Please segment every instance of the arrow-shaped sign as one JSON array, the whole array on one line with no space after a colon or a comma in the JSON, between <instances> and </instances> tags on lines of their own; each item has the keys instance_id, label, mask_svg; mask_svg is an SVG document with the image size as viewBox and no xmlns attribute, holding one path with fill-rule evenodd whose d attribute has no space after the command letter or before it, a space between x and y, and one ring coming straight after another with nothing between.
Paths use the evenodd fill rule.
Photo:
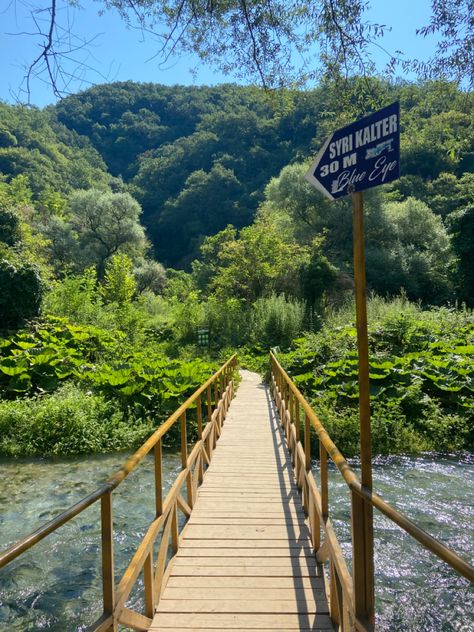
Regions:
<instances>
[{"instance_id":1,"label":"arrow-shaped sign","mask_svg":"<svg viewBox=\"0 0 474 632\"><path fill-rule=\"evenodd\" d=\"M308 181L330 199L334 200L345 195L384 184L399 178L400 125L399 120L399 103L397 102L334 132L327 138L306 176Z\"/></svg>"}]
</instances>

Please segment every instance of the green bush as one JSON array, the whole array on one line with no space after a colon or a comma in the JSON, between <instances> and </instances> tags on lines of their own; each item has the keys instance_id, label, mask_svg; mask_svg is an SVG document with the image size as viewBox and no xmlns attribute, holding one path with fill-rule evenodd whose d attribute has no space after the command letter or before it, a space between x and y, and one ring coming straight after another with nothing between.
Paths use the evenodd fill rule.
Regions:
<instances>
[{"instance_id":1,"label":"green bush","mask_svg":"<svg viewBox=\"0 0 474 632\"><path fill-rule=\"evenodd\" d=\"M474 444L474 407L472 397L474 374L474 316L470 311L441 308L424 310L401 297L392 301L375 298L368 303L373 452L378 453L417 452L423 450L447 451L472 448ZM347 306L338 312L330 314L322 330L295 340L292 351L278 358L322 418L335 442L347 456L359 453L358 424L358 365L353 306Z\"/></svg>"},{"instance_id":2,"label":"green bush","mask_svg":"<svg viewBox=\"0 0 474 632\"><path fill-rule=\"evenodd\" d=\"M304 303L296 300L288 299L283 295L272 294L271 296L258 299L253 305L251 327L253 340L268 349L275 346L288 347L293 339L300 334L303 329L305 317L305 307Z\"/></svg>"},{"instance_id":3,"label":"green bush","mask_svg":"<svg viewBox=\"0 0 474 632\"><path fill-rule=\"evenodd\" d=\"M135 423L124 415L113 402L106 400L103 396L84 391L72 383L63 385L53 394L0 402L0 454L8 456L41 456L72 455L97 452L111 452L131 448L141 443L153 430L151 423L144 421Z\"/></svg>"},{"instance_id":4,"label":"green bush","mask_svg":"<svg viewBox=\"0 0 474 632\"><path fill-rule=\"evenodd\" d=\"M5 330L20 328L25 321L38 315L44 288L38 269L34 264L11 260L0 259L0 328Z\"/></svg>"}]
</instances>

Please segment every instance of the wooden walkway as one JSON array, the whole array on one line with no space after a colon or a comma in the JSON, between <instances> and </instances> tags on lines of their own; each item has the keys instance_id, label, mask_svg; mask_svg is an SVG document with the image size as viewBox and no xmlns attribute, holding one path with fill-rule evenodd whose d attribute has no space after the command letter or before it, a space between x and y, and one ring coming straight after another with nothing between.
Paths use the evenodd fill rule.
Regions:
<instances>
[{"instance_id":1,"label":"wooden walkway","mask_svg":"<svg viewBox=\"0 0 474 632\"><path fill-rule=\"evenodd\" d=\"M250 632L260 630L332 630L322 575L315 561L287 448L270 395L256 374L242 370L243 380L232 403L210 467L206 474L190 519L182 534L182 540L150 629L154 632L162 631L187 632L194 630L229 630Z\"/></svg>"}]
</instances>

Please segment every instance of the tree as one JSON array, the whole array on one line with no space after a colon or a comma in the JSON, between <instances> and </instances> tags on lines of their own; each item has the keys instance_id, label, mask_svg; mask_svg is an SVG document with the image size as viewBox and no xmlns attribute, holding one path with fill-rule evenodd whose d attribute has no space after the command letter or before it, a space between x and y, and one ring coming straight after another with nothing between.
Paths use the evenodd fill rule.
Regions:
<instances>
[{"instance_id":1,"label":"tree","mask_svg":"<svg viewBox=\"0 0 474 632\"><path fill-rule=\"evenodd\" d=\"M238 298L250 303L263 296L271 294L273 291L290 295L298 295L300 289L299 276L301 267L309 258L308 249L300 246L293 241L288 241L283 238L274 223L258 221L252 225L241 230L239 237L235 239L230 238L229 227L225 231L225 239L220 241L221 247L217 254L218 265L211 276L207 291L223 298Z\"/></svg>"},{"instance_id":2,"label":"tree","mask_svg":"<svg viewBox=\"0 0 474 632\"><path fill-rule=\"evenodd\" d=\"M73 194L70 201L70 227L77 235L79 248L83 269L92 264L97 266L99 277L103 276L107 260L118 252L128 255L132 260L142 257L148 246L143 227L139 223L141 209L138 203L127 193L105 193L93 189L86 191L80 191Z\"/></svg>"},{"instance_id":3,"label":"tree","mask_svg":"<svg viewBox=\"0 0 474 632\"><path fill-rule=\"evenodd\" d=\"M233 173L220 165L214 165L209 173L202 170L195 171L187 179L182 190L175 198L167 201L155 230L159 233L158 248L165 262L177 263L180 267L188 265L198 254L200 244L204 236L224 228L228 221L241 226L246 224L249 219L241 208L238 199L243 187ZM182 253L178 259L178 253Z\"/></svg>"},{"instance_id":4,"label":"tree","mask_svg":"<svg viewBox=\"0 0 474 632\"><path fill-rule=\"evenodd\" d=\"M155 261L147 259L143 259L133 268L133 274L135 279L137 292L142 293L147 290L149 290L155 294L161 294L166 284L167 280L165 268L159 263Z\"/></svg>"},{"instance_id":5,"label":"tree","mask_svg":"<svg viewBox=\"0 0 474 632\"><path fill-rule=\"evenodd\" d=\"M429 23L417 31L420 35L425 36L437 33L441 36L434 55L428 62L424 62L416 60L410 65L426 77L444 77L450 79L455 79L459 82L467 80L471 89L474 85L474 22L472 18L474 10L472 0L432 0L432 9Z\"/></svg>"},{"instance_id":6,"label":"tree","mask_svg":"<svg viewBox=\"0 0 474 632\"><path fill-rule=\"evenodd\" d=\"M387 26L371 23L367 17L368 3L364 0L320 0L313 2L301 0L219 0L198 3L193 0L98 0L103 10L115 9L129 26L141 29L144 35L151 34L163 43L157 52L165 62L173 55L194 52L204 62L218 67L225 73L257 82L266 87L275 88L290 84L301 83L325 73L335 75L365 74L371 68L370 47L384 32ZM29 99L32 79L36 77L49 82L56 96L64 96L73 81L84 78L84 72L92 69L86 64L89 41L70 31L68 13L60 11L60 0L49 0L49 9L33 5L31 12L40 51L25 72L24 89ZM419 31L420 37L436 33L440 39L436 53L428 62L407 60L401 66L416 70L426 76L439 76L467 80L472 87L474 79L474 41L472 17L472 0L432 0L431 18ZM400 64L400 58L391 56L389 68Z\"/></svg>"},{"instance_id":7,"label":"tree","mask_svg":"<svg viewBox=\"0 0 474 632\"><path fill-rule=\"evenodd\" d=\"M464 301L469 307L474 307L474 268L473 264L474 256L474 204L464 209L459 210L451 214L448 220L448 224L452 238L454 249L458 259L457 265L459 276L459 298Z\"/></svg>"},{"instance_id":8,"label":"tree","mask_svg":"<svg viewBox=\"0 0 474 632\"><path fill-rule=\"evenodd\" d=\"M10 257L10 260L0 258L0 326L2 330L16 329L22 326L26 320L33 318L39 314L44 287L37 268L34 264L21 262L18 258Z\"/></svg>"},{"instance_id":9,"label":"tree","mask_svg":"<svg viewBox=\"0 0 474 632\"><path fill-rule=\"evenodd\" d=\"M120 253L112 256L106 263L104 281L101 290L105 303L114 303L121 307L130 303L136 291L136 284L135 279L132 273L133 263L127 255Z\"/></svg>"},{"instance_id":10,"label":"tree","mask_svg":"<svg viewBox=\"0 0 474 632\"><path fill-rule=\"evenodd\" d=\"M449 237L440 217L436 216L426 204L413 198L409 198L403 202L395 202L382 205L383 223L378 237L373 233L373 238L367 237L366 257L367 283L380 294L397 295L403 287L411 300L420 300L429 304L441 304L454 297L452 275L454 267L454 258Z\"/></svg>"},{"instance_id":11,"label":"tree","mask_svg":"<svg viewBox=\"0 0 474 632\"><path fill-rule=\"evenodd\" d=\"M337 268L331 264L327 257L323 253L324 239L320 238L315 238L312 243L311 248L311 253L309 261L302 266L301 275L302 295L312 310L314 316L314 309L318 301L323 297L324 293L331 289L337 277Z\"/></svg>"},{"instance_id":12,"label":"tree","mask_svg":"<svg viewBox=\"0 0 474 632\"><path fill-rule=\"evenodd\" d=\"M18 216L14 211L0 206L0 242L2 242L8 246L13 246L20 241L21 236L20 229L20 221Z\"/></svg>"},{"instance_id":13,"label":"tree","mask_svg":"<svg viewBox=\"0 0 474 632\"><path fill-rule=\"evenodd\" d=\"M271 88L302 81L314 76L317 56L330 69L344 67L348 72L352 69L362 71L369 63L365 46L383 31L383 26L370 24L363 14L366 7L366 0L320 0L316 2L303 2L299 0L269 0L264 3L253 0L219 0L197 3L193 0L133 0L99 0L103 10L115 9L129 26L141 29L144 34L151 34L163 43L158 53L165 62L172 55L194 52L204 61L220 68L224 73L246 78ZM69 27L60 10L60 0L49 0L49 8L33 6L31 13L41 51L26 70L23 89L30 96L32 80L37 76L49 82L56 96L60 97L67 93L69 85L83 75L88 66L80 52L87 51L90 40L80 38Z\"/></svg>"}]
</instances>

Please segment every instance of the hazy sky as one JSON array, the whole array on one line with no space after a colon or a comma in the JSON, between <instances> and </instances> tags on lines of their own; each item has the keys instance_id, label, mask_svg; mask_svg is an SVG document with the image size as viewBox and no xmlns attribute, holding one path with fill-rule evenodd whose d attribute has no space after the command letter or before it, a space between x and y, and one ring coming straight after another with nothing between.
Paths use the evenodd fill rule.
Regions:
<instances>
[{"instance_id":1,"label":"hazy sky","mask_svg":"<svg viewBox=\"0 0 474 632\"><path fill-rule=\"evenodd\" d=\"M77 82L70 87L71 93L86 88L92 83L132 80L171 84L213 84L236 80L231 76L224 76L201 64L193 57L174 59L164 67L155 56L160 44L150 36L144 38L139 31L126 28L116 13L109 11L100 16L98 12L100 4L91 0L81 0L82 9L68 9L73 32L84 40L94 39L88 46L89 53L86 62L90 67L82 82ZM27 32L35 31L29 15L31 6L48 6L48 0L3 0L0 12L0 54L1 66L0 99L10 102L26 98L20 91L25 68L39 53L39 40ZM434 39L428 40L416 35L415 30L428 22L430 13L430 0L373 0L371 9L366 16L373 22L389 25L393 28L381 41L382 46L390 52L401 49L407 57L427 58L434 49ZM36 105L43 106L56 100L48 84L38 80L32 83L31 102ZM381 70L389 58L381 49L373 48L373 58ZM196 77L190 70L198 65Z\"/></svg>"}]
</instances>

